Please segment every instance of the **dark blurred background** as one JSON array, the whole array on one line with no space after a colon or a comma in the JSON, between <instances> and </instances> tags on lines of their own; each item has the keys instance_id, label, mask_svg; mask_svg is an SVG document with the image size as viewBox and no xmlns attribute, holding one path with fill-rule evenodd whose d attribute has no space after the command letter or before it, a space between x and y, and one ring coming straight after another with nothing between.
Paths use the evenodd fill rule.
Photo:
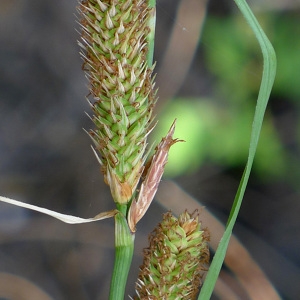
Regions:
<instances>
[{"instance_id":1,"label":"dark blurred background","mask_svg":"<svg viewBox=\"0 0 300 300\"><path fill-rule=\"evenodd\" d=\"M82 128L88 129L93 126L84 112L91 113L85 98L88 91L78 52L75 17L77 1L1 0L0 5L0 191L1 195L44 207L63 213L84 217L91 217L114 206L90 147L91 141ZM262 70L262 59L259 47L253 35L232 1L160 0L157 5L157 23L155 59L160 100L157 111L159 123L153 137L159 142L174 118L178 118L176 136L187 141L172 148L164 182L172 181L225 223L246 161L252 121ZM249 2L276 50L278 61L278 72L268 108L254 167L235 231L236 235L258 264L283 299L298 299L300 292L300 207L299 190L300 168L300 124L299 120L300 78L300 0L268 1L255 0ZM55 299L107 299L113 260L113 220L83 225L68 225L44 215L0 203L0 299L28 299L32 300ZM127 292L132 295L142 250L147 244L147 235L160 220L161 214L167 209L156 200L139 225L136 240L136 250ZM237 299L248 299L246 295L237 291ZM182 203L182 209L195 210ZM221 294L214 299L226 299Z\"/></svg>"}]
</instances>

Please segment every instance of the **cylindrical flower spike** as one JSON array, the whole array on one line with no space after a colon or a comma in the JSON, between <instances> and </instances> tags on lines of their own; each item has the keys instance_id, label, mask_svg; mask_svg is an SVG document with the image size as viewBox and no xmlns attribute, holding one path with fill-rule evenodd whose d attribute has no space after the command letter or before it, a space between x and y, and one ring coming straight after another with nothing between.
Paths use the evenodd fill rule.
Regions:
<instances>
[{"instance_id":1,"label":"cylindrical flower spike","mask_svg":"<svg viewBox=\"0 0 300 300\"><path fill-rule=\"evenodd\" d=\"M145 152L147 135L152 128L152 112L156 97L153 79L151 78L153 67L148 65L147 52L148 52L147 37L151 30L148 25L154 16L154 8L149 8L146 0L85 0L80 3L79 10L81 16L82 38L79 44L83 50L82 55L87 75L90 81L90 93L94 99L93 103L90 102L94 115L92 119L96 126L95 130L89 132L94 142L96 149L100 154L100 160L105 181L110 187L114 201L120 204L125 204L130 201L142 174L146 157Z\"/></svg>"},{"instance_id":2,"label":"cylindrical flower spike","mask_svg":"<svg viewBox=\"0 0 300 300\"><path fill-rule=\"evenodd\" d=\"M169 212L164 215L163 220L152 233L149 238L149 247L144 250L144 259L136 286L137 297L134 299L147 300L165 299L172 300L190 300L195 299L201 284L201 279L208 263L209 257L209 252L207 243L208 239L208 234L207 230L201 228L197 215L185 212L176 218Z\"/></svg>"}]
</instances>

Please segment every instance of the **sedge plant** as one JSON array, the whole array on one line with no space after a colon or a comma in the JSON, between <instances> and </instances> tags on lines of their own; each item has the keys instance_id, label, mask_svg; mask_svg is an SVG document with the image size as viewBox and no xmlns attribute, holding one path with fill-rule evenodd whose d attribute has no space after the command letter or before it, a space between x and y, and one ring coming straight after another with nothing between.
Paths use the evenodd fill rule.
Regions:
<instances>
[{"instance_id":1,"label":"sedge plant","mask_svg":"<svg viewBox=\"0 0 300 300\"><path fill-rule=\"evenodd\" d=\"M124 217L122 226L126 227L126 216L128 224L128 238L125 243L130 244L130 236L135 232L135 225L143 215L149 206L157 189L158 184L163 172L170 146L177 141L172 139L175 124L173 124L167 136L157 148L157 152L150 161L150 168L145 168L145 156L146 138L151 128L153 106L156 100L153 81L151 77L153 68L152 64L155 15L154 3L141 1L136 3L130 1L104 2L94 0L83 2L80 9L83 19L81 23L83 31L81 47L84 49L83 56L91 84L91 94L96 101L91 106L95 114L92 119L97 127L96 131L89 132L102 157L98 159L102 166L104 176L111 189L112 195L122 216L116 214L116 230L118 226L118 219ZM262 49L265 61L270 60L265 66L261 91L259 95L257 111L255 116L248 161L233 207L223 239L217 252L208 276L207 282L202 292L204 299L209 298L224 259L230 235L238 213L252 165L261 126L266 105L274 79L274 72L267 69L275 66L274 51L245 1L236 1L257 37ZM170 288L165 277L170 277L168 273L172 273L176 268L167 267L163 272L159 272L154 265L162 267L165 263L156 261L162 252L170 253L166 248L157 250L159 238L155 237L154 251L150 245L150 258L145 259L146 266L142 266L140 277L137 287L137 294L143 299L191 299L193 291L187 292L187 296L180 290L180 286L187 286L181 281L177 283L177 287ZM116 261L117 273L114 272L111 289L113 296L115 288L120 289L120 281L124 283L130 263L124 267L124 257L129 257L128 253L123 255L118 250L119 244L116 238ZM135 199L135 190L143 172L145 177L140 189L139 194ZM163 261L168 260L170 265L179 263L180 259L172 259L163 255ZM124 268L124 279L118 274L123 274L118 266L120 259ZM177 281L169 278L172 283ZM162 280L162 285L157 284ZM170 291L174 292L171 297ZM162 245L166 244L165 240Z\"/></svg>"},{"instance_id":2,"label":"sedge plant","mask_svg":"<svg viewBox=\"0 0 300 300\"><path fill-rule=\"evenodd\" d=\"M110 217L115 217L115 259L109 298L113 300L124 300L125 289L134 249L134 240L137 224L147 211L158 188L167 160L170 147L180 140L173 138L175 127L175 120L167 134L155 148L153 156L149 159L149 150L147 138L155 125L153 110L157 99L153 73L153 58L155 23L155 0L82 0L78 7L81 36L79 44L82 50L83 66L90 84L88 101L93 112L91 119L96 127L88 132L94 144L93 150L101 167L105 182L109 185L112 197L117 209L99 214L93 218L84 219L59 213L0 196L1 201L31 209L50 215L67 223L81 223L95 221ZM144 250L144 259L137 282L135 299L196 299L209 256L207 243L209 238L208 231L202 228L197 215L184 212L178 218L169 213L165 214L162 221L149 237L150 246ZM230 237L236 220L251 170L266 107L276 72L276 60L273 48L247 4L244 0L234 0L257 37L263 54L264 62L263 76L253 123L247 164L236 195L224 235L217 250L205 280L198 299L206 300L210 298L225 256Z\"/></svg>"},{"instance_id":3,"label":"sedge plant","mask_svg":"<svg viewBox=\"0 0 300 300\"><path fill-rule=\"evenodd\" d=\"M153 2L128 0L122 1L112 1L88 0L80 3L79 10L81 17L80 23L82 30L80 45L85 70L90 83L90 94L92 98L89 102L94 114L91 118L97 128L89 132L94 144L96 157L101 165L105 182L109 185L117 210L115 217L115 265L111 282L110 299L124 299L125 286L133 253L134 235L137 223L142 217L148 208L157 190L167 160L169 148L179 140L173 138L175 127L175 121L172 125L166 137L159 143L152 158L146 163L147 153L146 148L148 135L154 127L153 116L153 110L156 99L156 92L152 74L154 65L152 65L154 41L155 9ZM179 229L172 229L165 225L166 229L171 233L168 246L163 242L156 250L156 255L160 257L159 266L163 268L160 272L153 266L145 266L145 270L157 270L156 279L148 273L148 282L139 285L144 287L144 292L139 292L141 299L154 292L158 298L163 295L162 299L175 299L173 295L184 295L179 290L184 288L188 298L194 291L198 291L198 267L201 263L201 251L207 252L206 239L202 238L203 233L196 218L192 218L195 229L190 229L190 222L186 220L188 229L185 234L189 242L183 246L177 246L181 249L179 257L173 251L178 239ZM187 273L187 280L180 280L182 273L182 267ZM176 278L177 288L170 289L168 280L174 283ZM170 272L174 278L167 280L164 276L170 277ZM192 241L198 234L201 238ZM136 188L141 181L138 194Z\"/></svg>"}]
</instances>

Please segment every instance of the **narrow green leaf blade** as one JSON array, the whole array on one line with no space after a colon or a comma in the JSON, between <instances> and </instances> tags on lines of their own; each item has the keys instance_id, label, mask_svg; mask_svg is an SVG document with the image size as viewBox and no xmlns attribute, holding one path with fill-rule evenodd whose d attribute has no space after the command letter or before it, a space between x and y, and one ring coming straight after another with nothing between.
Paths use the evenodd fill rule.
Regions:
<instances>
[{"instance_id":1,"label":"narrow green leaf blade","mask_svg":"<svg viewBox=\"0 0 300 300\"><path fill-rule=\"evenodd\" d=\"M263 70L262 79L257 102L252 129L248 157L245 169L238 188L230 214L226 227L226 229L216 252L205 281L200 293L198 300L203 300L210 299L225 257L231 234L238 215L250 174L258 142L264 116L269 97L272 89L276 73L276 57L275 52L270 42L247 4L245 0L234 0L252 29L260 45L263 56Z\"/></svg>"}]
</instances>

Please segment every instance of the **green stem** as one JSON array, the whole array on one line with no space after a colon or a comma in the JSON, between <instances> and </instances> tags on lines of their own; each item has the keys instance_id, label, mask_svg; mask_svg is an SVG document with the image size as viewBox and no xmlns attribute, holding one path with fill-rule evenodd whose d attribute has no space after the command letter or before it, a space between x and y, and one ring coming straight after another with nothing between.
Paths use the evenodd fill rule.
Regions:
<instances>
[{"instance_id":1,"label":"green stem","mask_svg":"<svg viewBox=\"0 0 300 300\"><path fill-rule=\"evenodd\" d=\"M114 268L111 282L109 300L124 300L124 297L127 279L133 255L134 249L134 236L131 232L128 226L126 219L123 214L119 213L115 216L115 255Z\"/></svg>"},{"instance_id":2,"label":"green stem","mask_svg":"<svg viewBox=\"0 0 300 300\"><path fill-rule=\"evenodd\" d=\"M153 13L149 20L148 25L149 29L150 27L150 32L147 37L148 45L148 51L147 56L148 66L151 67L153 63L154 47L155 28L156 22L156 11L155 7L156 3L156 0L149 0L148 5L149 8L154 8Z\"/></svg>"},{"instance_id":3,"label":"green stem","mask_svg":"<svg viewBox=\"0 0 300 300\"><path fill-rule=\"evenodd\" d=\"M124 204L116 203L116 206L119 212L125 216L127 216L128 204Z\"/></svg>"}]
</instances>

